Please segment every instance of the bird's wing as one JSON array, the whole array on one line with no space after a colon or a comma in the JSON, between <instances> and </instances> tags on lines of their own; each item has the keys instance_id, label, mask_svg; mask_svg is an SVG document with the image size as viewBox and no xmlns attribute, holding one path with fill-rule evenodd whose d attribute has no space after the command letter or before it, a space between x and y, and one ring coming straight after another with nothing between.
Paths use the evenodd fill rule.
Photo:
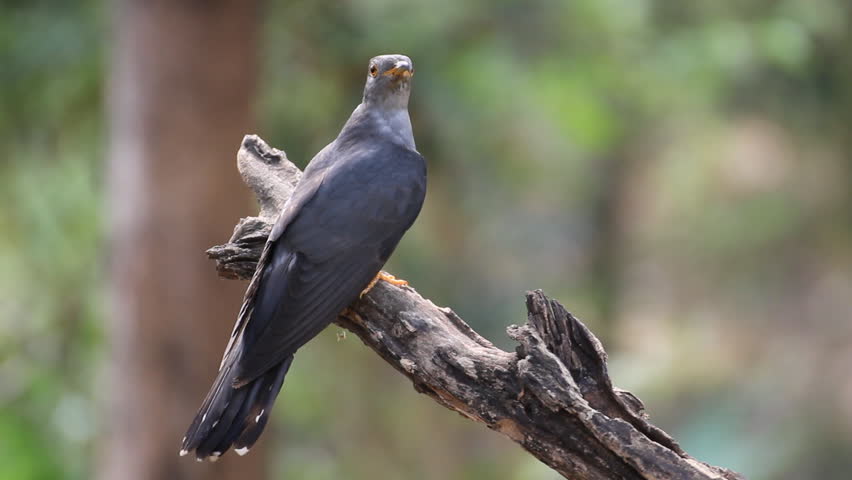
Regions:
<instances>
[{"instance_id":1,"label":"bird's wing","mask_svg":"<svg viewBox=\"0 0 852 480\"><path fill-rule=\"evenodd\" d=\"M266 249L267 259L263 272L259 275L250 305L243 309L251 309L238 341L239 357L235 366L235 386L248 382L293 353L333 321L339 312L351 303L378 272L419 212L425 192L425 171L421 173L415 168L404 168L390 174L382 173L382 181L370 181L375 172L368 169L357 172L333 169L286 226L282 236L270 242Z\"/></svg>"},{"instance_id":2,"label":"bird's wing","mask_svg":"<svg viewBox=\"0 0 852 480\"><path fill-rule=\"evenodd\" d=\"M301 209L316 193L324 178L331 166L328 162L324 162L323 153L327 150L323 149L312 162L317 164L318 168L311 170L306 169L293 193L284 206L269 235L259 258L255 271L244 295L244 299L220 365L220 370L232 354L234 348L241 336L242 332L252 315L257 293L262 281L263 273L269 268L269 264L273 257L273 250L279 238Z\"/></svg>"}]
</instances>

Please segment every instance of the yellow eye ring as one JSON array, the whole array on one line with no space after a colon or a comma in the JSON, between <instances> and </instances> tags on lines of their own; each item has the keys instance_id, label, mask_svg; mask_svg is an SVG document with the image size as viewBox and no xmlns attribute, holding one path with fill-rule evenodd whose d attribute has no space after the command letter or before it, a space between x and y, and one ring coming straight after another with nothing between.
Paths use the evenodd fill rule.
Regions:
<instances>
[{"instance_id":1,"label":"yellow eye ring","mask_svg":"<svg viewBox=\"0 0 852 480\"><path fill-rule=\"evenodd\" d=\"M378 73L378 69L376 65L374 64L370 66L369 72L370 76L375 77L376 77Z\"/></svg>"}]
</instances>

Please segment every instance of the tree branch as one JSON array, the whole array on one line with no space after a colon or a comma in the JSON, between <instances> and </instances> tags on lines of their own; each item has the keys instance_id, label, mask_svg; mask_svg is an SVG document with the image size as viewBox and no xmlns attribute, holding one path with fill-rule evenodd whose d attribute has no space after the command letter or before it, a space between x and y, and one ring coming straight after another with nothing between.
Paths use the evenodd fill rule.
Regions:
<instances>
[{"instance_id":1,"label":"tree branch","mask_svg":"<svg viewBox=\"0 0 852 480\"><path fill-rule=\"evenodd\" d=\"M686 454L670 436L648 422L641 400L628 392L613 387L607 372L606 353L590 330L555 301L547 298L540 290L526 293L528 316L526 325L508 327L508 335L519 343L515 352L504 352L479 335L449 308L438 307L411 288L379 282L370 292L341 314L336 323L352 332L402 374L409 378L418 392L426 394L440 404L509 437L565 477L576 479L743 479L740 474L700 462ZM296 184L301 173L286 157L284 152L271 148L257 136L246 136L238 154L238 166L245 182L255 191L261 206L260 216L241 219L228 243L208 249L209 257L216 260L220 277L249 279L275 218Z\"/></svg>"}]
</instances>

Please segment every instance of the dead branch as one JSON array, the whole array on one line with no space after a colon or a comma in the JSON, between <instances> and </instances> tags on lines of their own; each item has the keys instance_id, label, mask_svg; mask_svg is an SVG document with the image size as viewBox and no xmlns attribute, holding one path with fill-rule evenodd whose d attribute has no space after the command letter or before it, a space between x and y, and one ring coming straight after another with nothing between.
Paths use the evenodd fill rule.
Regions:
<instances>
[{"instance_id":1,"label":"dead branch","mask_svg":"<svg viewBox=\"0 0 852 480\"><path fill-rule=\"evenodd\" d=\"M526 294L528 317L525 325L508 327L508 335L520 344L514 352L503 351L478 334L450 309L438 307L411 288L380 282L367 295L341 314L337 323L352 332L402 374L409 378L418 392L428 395L440 404L509 437L566 478L603 480L622 479L743 479L741 475L723 468L708 465L689 456L668 434L649 423L642 402L629 392L613 387L607 371L606 353L592 332L558 303L537 290ZM238 156L238 167L246 183L256 193L261 207L260 216L241 219L228 243L208 249L209 257L216 260L220 277L250 279L274 218L296 185L301 171L288 161L284 152L272 148L255 135L244 138Z\"/></svg>"}]
</instances>

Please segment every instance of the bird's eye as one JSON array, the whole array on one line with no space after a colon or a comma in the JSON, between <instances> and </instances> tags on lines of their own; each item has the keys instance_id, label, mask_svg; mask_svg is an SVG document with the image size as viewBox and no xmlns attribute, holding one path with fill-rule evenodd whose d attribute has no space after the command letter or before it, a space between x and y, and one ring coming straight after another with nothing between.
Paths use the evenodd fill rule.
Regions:
<instances>
[{"instance_id":1,"label":"bird's eye","mask_svg":"<svg viewBox=\"0 0 852 480\"><path fill-rule=\"evenodd\" d=\"M378 67L374 64L370 66L369 72L370 76L375 77L378 73Z\"/></svg>"}]
</instances>

